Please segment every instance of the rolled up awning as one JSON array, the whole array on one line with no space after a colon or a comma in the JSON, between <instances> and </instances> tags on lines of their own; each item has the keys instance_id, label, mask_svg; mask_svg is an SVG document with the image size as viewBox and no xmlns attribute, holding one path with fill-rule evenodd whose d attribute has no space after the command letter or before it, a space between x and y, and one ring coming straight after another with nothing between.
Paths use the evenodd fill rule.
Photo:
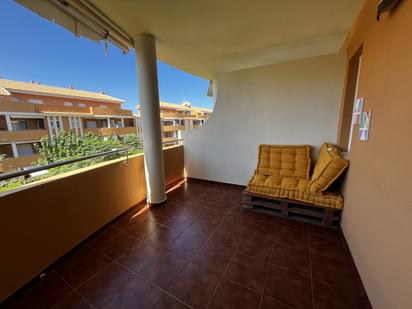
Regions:
<instances>
[{"instance_id":1,"label":"rolled up awning","mask_svg":"<svg viewBox=\"0 0 412 309\"><path fill-rule=\"evenodd\" d=\"M102 41L106 42L108 41L117 46L125 52L128 52L133 46L133 39L123 30L98 9L87 0L41 0L37 1L29 0L15 0L20 4L41 16L49 20L62 26L76 35L85 37L99 43Z\"/></svg>"}]
</instances>

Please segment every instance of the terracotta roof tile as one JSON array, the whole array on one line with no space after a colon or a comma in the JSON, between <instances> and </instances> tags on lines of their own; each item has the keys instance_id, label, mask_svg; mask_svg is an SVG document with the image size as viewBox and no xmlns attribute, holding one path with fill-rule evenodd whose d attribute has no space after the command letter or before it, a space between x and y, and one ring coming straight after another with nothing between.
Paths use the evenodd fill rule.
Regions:
<instances>
[{"instance_id":1,"label":"terracotta roof tile","mask_svg":"<svg viewBox=\"0 0 412 309\"><path fill-rule=\"evenodd\" d=\"M121 103L125 102L123 100L103 94L103 93L80 90L68 88L58 87L46 85L35 83L31 83L9 80L4 79L0 79L0 95L6 95L8 94L3 94L4 90L8 91L13 93L13 91L19 92L23 92L34 93L41 95L47 95L63 97L76 98L93 100L109 102L122 104Z\"/></svg>"}]
</instances>

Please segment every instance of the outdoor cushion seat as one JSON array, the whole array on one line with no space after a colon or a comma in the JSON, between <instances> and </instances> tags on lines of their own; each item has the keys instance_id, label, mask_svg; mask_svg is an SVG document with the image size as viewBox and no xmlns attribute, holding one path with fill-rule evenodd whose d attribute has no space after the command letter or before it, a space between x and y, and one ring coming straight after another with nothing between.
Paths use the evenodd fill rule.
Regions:
<instances>
[{"instance_id":1,"label":"outdoor cushion seat","mask_svg":"<svg viewBox=\"0 0 412 309\"><path fill-rule=\"evenodd\" d=\"M310 158L311 146L305 145L283 146L285 145L260 145L258 165L254 175L248 184L247 191L262 196L294 200L322 207L337 209L343 208L343 197L337 192L328 189L348 165L347 161L343 159L338 148L332 144L324 144L321 148L318 159L319 163L315 165L314 175L310 179Z\"/></svg>"},{"instance_id":2,"label":"outdoor cushion seat","mask_svg":"<svg viewBox=\"0 0 412 309\"><path fill-rule=\"evenodd\" d=\"M286 177L285 178L254 174L248 185L247 191L257 194L286 199L295 200L323 207L328 207L336 209L341 209L343 206L343 197L338 192L328 191L317 193L308 192L307 190L310 180L308 179L302 179Z\"/></svg>"},{"instance_id":3,"label":"outdoor cushion seat","mask_svg":"<svg viewBox=\"0 0 412 309\"><path fill-rule=\"evenodd\" d=\"M308 187L308 191L316 193L326 191L332 183L339 177L348 166L349 162L343 158L341 153L337 146L329 143L322 144L313 173Z\"/></svg>"}]
</instances>

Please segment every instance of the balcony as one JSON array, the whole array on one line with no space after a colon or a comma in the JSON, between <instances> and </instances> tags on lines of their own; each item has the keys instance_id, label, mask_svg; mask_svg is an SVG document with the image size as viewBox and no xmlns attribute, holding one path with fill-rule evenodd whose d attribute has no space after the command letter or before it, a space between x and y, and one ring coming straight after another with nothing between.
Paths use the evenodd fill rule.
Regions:
<instances>
[{"instance_id":1,"label":"balcony","mask_svg":"<svg viewBox=\"0 0 412 309\"><path fill-rule=\"evenodd\" d=\"M15 284L21 280L27 280L51 262L55 261L44 279L28 292L16 298L12 307L48 308L54 305L64 307L70 304L76 308L90 304L97 308L110 307L115 303L133 304L135 308L145 308L178 306L184 308L225 308L234 307L257 308L262 301L265 308L286 307L285 303L298 307L312 308L313 303L333 302L335 297L341 297L347 308L362 308L367 306L367 300L350 254L340 230L333 230L248 211L240 207L242 186L230 185L189 179L178 183L168 191L168 207L150 208L140 202L145 195L143 156L129 158L128 166L124 166L121 160L61 178L58 182L48 182L2 197L5 206L0 209L1 216L0 235L14 234L12 243L9 238L2 239L3 249L14 253L6 255L2 267L3 279L12 278ZM165 150L168 183L172 184L183 176L182 147ZM2 280L2 292L12 288L10 281ZM57 258L82 240L81 244L61 259ZM116 182L110 179L116 174Z\"/></svg>"},{"instance_id":2,"label":"balcony","mask_svg":"<svg viewBox=\"0 0 412 309\"><path fill-rule=\"evenodd\" d=\"M132 111L130 110L121 109L103 108L95 107L91 107L90 110L91 114L98 116L128 116L132 117L133 115Z\"/></svg>"},{"instance_id":3,"label":"balcony","mask_svg":"<svg viewBox=\"0 0 412 309\"><path fill-rule=\"evenodd\" d=\"M180 131L184 131L185 129L185 127L183 126L163 126L162 128L163 132L167 132Z\"/></svg>"},{"instance_id":4,"label":"balcony","mask_svg":"<svg viewBox=\"0 0 412 309\"><path fill-rule=\"evenodd\" d=\"M245 1L234 10L225 0L206 4L194 0L182 10L177 10L173 1L96 1L84 7L79 1L68 1L54 21L76 34L90 37L91 27L86 30L67 24L67 16L89 20L97 31L96 36L116 44L124 51L134 48L138 64L140 104L148 108L142 116L151 129L145 131L148 179L155 190L147 190L144 182L142 157L129 158L129 162L117 161L47 181L1 196L0 229L2 251L0 299L4 299L46 269L46 276L36 285L30 284L9 302L17 307L55 307L208 308L378 308L411 308L412 261L412 208L410 194L412 168L410 163L412 123L409 118L412 111L410 86L412 1L399 1L393 10L385 0L378 6L386 10L377 21L377 0L323 1ZM256 166L258 145L262 143L288 145L309 144L314 146L314 155L325 141L336 143L346 151L351 166L336 186L345 198L340 228L329 230L290 219L275 219L267 213L243 211L239 206L240 185L246 185ZM163 203L163 176L159 167L163 162L160 153L156 56L162 61L211 82L208 91L214 97L216 108L207 125L185 135L185 155L165 150L166 170L174 165L178 175L192 177L170 192L166 207L149 207L139 202L149 193L156 197L155 202ZM45 2L18 1L36 12L50 19ZM353 112L357 100L364 101L361 126ZM161 118L180 119L195 117L178 113L162 113ZM108 27L112 28L109 36L99 33ZM370 134L365 140L366 124L370 124ZM55 12L55 2L48 4Z\"/></svg>"},{"instance_id":5,"label":"balcony","mask_svg":"<svg viewBox=\"0 0 412 309\"><path fill-rule=\"evenodd\" d=\"M19 131L0 131L0 143L15 142L32 141L36 141L40 140L43 136L48 136L48 134L47 130L23 130Z\"/></svg>"},{"instance_id":6,"label":"balcony","mask_svg":"<svg viewBox=\"0 0 412 309\"><path fill-rule=\"evenodd\" d=\"M98 230L126 211L142 202L146 196L146 187L143 155L130 156L126 162L124 158L103 163L65 174L43 180L12 190L0 193L0 241L2 245L2 252L8 252L12 254L2 255L0 270L2 277L0 281L0 296L2 300L20 286L28 282L49 265ZM183 166L183 146L170 148L164 150L166 182L170 185L184 177ZM42 308L33 303L30 307ZM98 259L93 262L99 263Z\"/></svg>"},{"instance_id":7,"label":"balcony","mask_svg":"<svg viewBox=\"0 0 412 309\"><path fill-rule=\"evenodd\" d=\"M69 106L49 105L35 105L35 108L36 112L41 113L51 113L72 114L79 114L90 115L91 111L90 108L85 107Z\"/></svg>"},{"instance_id":8,"label":"balcony","mask_svg":"<svg viewBox=\"0 0 412 309\"><path fill-rule=\"evenodd\" d=\"M135 127L123 127L119 128L84 128L83 131L85 134L90 132L97 135L101 135L105 136L116 135L135 134L137 132Z\"/></svg>"},{"instance_id":9,"label":"balcony","mask_svg":"<svg viewBox=\"0 0 412 309\"><path fill-rule=\"evenodd\" d=\"M10 112L29 113L35 113L36 111L35 107L37 106L35 104L27 103L4 102L1 102L0 107L0 112Z\"/></svg>"},{"instance_id":10,"label":"balcony","mask_svg":"<svg viewBox=\"0 0 412 309\"><path fill-rule=\"evenodd\" d=\"M1 102L0 107L0 112L11 112L34 113L51 113L74 114L78 114L102 116L128 116L133 117L133 114L131 110L107 108L93 107L63 106L58 105L38 104L27 103L17 102L19 103L11 102Z\"/></svg>"},{"instance_id":11,"label":"balcony","mask_svg":"<svg viewBox=\"0 0 412 309\"><path fill-rule=\"evenodd\" d=\"M0 161L0 172L5 172L9 171L14 170L20 167L30 166L34 164L39 158L39 155L35 155L18 157L16 158L7 158Z\"/></svg>"},{"instance_id":12,"label":"balcony","mask_svg":"<svg viewBox=\"0 0 412 309\"><path fill-rule=\"evenodd\" d=\"M164 119L196 119L196 115L189 115L181 113L161 113L161 118Z\"/></svg>"}]
</instances>

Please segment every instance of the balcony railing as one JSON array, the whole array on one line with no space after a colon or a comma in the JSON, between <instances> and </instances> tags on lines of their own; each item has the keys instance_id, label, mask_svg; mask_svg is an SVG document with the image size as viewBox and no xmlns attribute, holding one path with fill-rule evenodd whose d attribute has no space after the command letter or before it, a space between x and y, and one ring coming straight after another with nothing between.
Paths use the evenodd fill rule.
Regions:
<instances>
[{"instance_id":1,"label":"balcony railing","mask_svg":"<svg viewBox=\"0 0 412 309\"><path fill-rule=\"evenodd\" d=\"M137 131L136 127L123 127L119 128L85 128L83 129L84 133L92 132L93 134L106 136L115 135L135 134L137 133Z\"/></svg>"},{"instance_id":2,"label":"balcony railing","mask_svg":"<svg viewBox=\"0 0 412 309\"><path fill-rule=\"evenodd\" d=\"M13 102L2 102L0 105L0 111L5 112L11 112L34 113L50 113L73 114L98 115L111 116L128 116L133 117L132 111L119 108L117 109L110 108L90 107L68 106L41 104L26 103L22 102L17 103Z\"/></svg>"},{"instance_id":3,"label":"balcony railing","mask_svg":"<svg viewBox=\"0 0 412 309\"><path fill-rule=\"evenodd\" d=\"M47 105L36 105L35 108L36 112L41 113L52 113L71 114L90 114L90 108L85 107L71 106L48 105Z\"/></svg>"},{"instance_id":4,"label":"balcony railing","mask_svg":"<svg viewBox=\"0 0 412 309\"><path fill-rule=\"evenodd\" d=\"M110 116L114 115L123 116L128 116L132 117L133 115L132 111L131 110L117 109L107 108L91 107L90 110L92 115L101 115Z\"/></svg>"},{"instance_id":5,"label":"balcony railing","mask_svg":"<svg viewBox=\"0 0 412 309\"><path fill-rule=\"evenodd\" d=\"M34 154L36 155L18 157L16 158L7 158L0 161L0 172L3 173L8 172L6 171L14 170L20 167L25 166L30 166L34 164L39 158L39 154Z\"/></svg>"},{"instance_id":6,"label":"balcony railing","mask_svg":"<svg viewBox=\"0 0 412 309\"><path fill-rule=\"evenodd\" d=\"M123 158L100 163L26 185L20 188L0 193L0 215L0 237L2 248L2 261L0 268L1 278L0 301L6 298L41 272L60 257L115 218L146 198L146 186L144 164L144 158L142 154L129 156L128 162ZM166 182L169 186L184 177L184 170L183 147L172 147L164 150L165 172Z\"/></svg>"},{"instance_id":7,"label":"balcony railing","mask_svg":"<svg viewBox=\"0 0 412 309\"><path fill-rule=\"evenodd\" d=\"M185 127L183 126L163 126L162 128L163 132L177 131L181 131L185 130Z\"/></svg>"},{"instance_id":8,"label":"balcony railing","mask_svg":"<svg viewBox=\"0 0 412 309\"><path fill-rule=\"evenodd\" d=\"M39 140L44 136L48 136L48 134L47 130L41 129L37 130L32 130L10 131L0 131L0 141L1 143L14 142L31 141L35 141Z\"/></svg>"},{"instance_id":9,"label":"balcony railing","mask_svg":"<svg viewBox=\"0 0 412 309\"><path fill-rule=\"evenodd\" d=\"M165 118L180 119L196 119L196 115L191 115L179 113L161 113L161 118Z\"/></svg>"},{"instance_id":10,"label":"balcony railing","mask_svg":"<svg viewBox=\"0 0 412 309\"><path fill-rule=\"evenodd\" d=\"M21 112L34 113L36 112L35 108L36 106L35 104L27 103L23 103L5 102L1 102L0 107L0 111L5 112Z\"/></svg>"}]
</instances>

